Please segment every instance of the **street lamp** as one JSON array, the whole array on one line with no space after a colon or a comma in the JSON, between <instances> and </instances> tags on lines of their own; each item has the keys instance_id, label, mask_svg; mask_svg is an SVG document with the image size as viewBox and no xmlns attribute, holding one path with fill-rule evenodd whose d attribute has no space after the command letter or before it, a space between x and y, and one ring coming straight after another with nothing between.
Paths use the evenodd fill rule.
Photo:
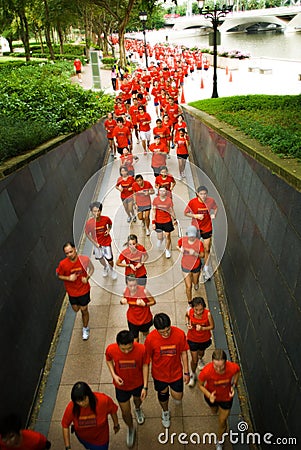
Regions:
<instances>
[{"instance_id":1,"label":"street lamp","mask_svg":"<svg viewBox=\"0 0 301 450\"><path fill-rule=\"evenodd\" d=\"M214 0L214 8L209 8L209 5L204 8L205 0L198 0L197 3L198 3L199 13L207 19L211 20L212 25L213 29L213 70L214 68L213 77L213 90L211 98L218 98L217 85L217 45L220 44L220 35L218 29L218 27L221 23L220 19L225 17L227 13L231 12L233 8L233 0L228 0L228 4L224 4L220 7Z\"/></svg>"},{"instance_id":2,"label":"street lamp","mask_svg":"<svg viewBox=\"0 0 301 450\"><path fill-rule=\"evenodd\" d=\"M148 69L148 60L147 51L146 36L146 32L145 30L147 18L147 13L145 12L140 12L139 14L139 18L143 26L144 43L145 59L146 66Z\"/></svg>"}]
</instances>

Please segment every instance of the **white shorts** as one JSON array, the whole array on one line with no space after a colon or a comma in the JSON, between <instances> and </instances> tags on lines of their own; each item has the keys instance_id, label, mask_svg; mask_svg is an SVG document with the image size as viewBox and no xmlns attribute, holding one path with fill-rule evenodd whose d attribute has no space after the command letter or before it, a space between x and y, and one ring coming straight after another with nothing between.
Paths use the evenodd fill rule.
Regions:
<instances>
[{"instance_id":1,"label":"white shorts","mask_svg":"<svg viewBox=\"0 0 301 450\"><path fill-rule=\"evenodd\" d=\"M140 131L140 136L141 140L144 140L150 142L151 138L151 131Z\"/></svg>"},{"instance_id":2,"label":"white shorts","mask_svg":"<svg viewBox=\"0 0 301 450\"><path fill-rule=\"evenodd\" d=\"M109 261L113 259L112 251L111 246L102 246L100 247L94 247L94 251L95 259L102 259L103 257L107 259Z\"/></svg>"}]
</instances>

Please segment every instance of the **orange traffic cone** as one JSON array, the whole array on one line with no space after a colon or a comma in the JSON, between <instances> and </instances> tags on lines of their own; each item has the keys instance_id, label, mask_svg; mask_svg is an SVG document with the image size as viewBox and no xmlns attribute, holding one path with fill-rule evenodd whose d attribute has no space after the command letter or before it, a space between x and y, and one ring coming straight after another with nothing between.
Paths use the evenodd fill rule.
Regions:
<instances>
[{"instance_id":1,"label":"orange traffic cone","mask_svg":"<svg viewBox=\"0 0 301 450\"><path fill-rule=\"evenodd\" d=\"M184 87L182 87L181 99L181 103L186 103L185 97L184 94Z\"/></svg>"},{"instance_id":2,"label":"orange traffic cone","mask_svg":"<svg viewBox=\"0 0 301 450\"><path fill-rule=\"evenodd\" d=\"M201 83L200 88L203 89L204 87L204 81L202 76L201 79Z\"/></svg>"},{"instance_id":3,"label":"orange traffic cone","mask_svg":"<svg viewBox=\"0 0 301 450\"><path fill-rule=\"evenodd\" d=\"M232 82L232 71L230 71L229 82Z\"/></svg>"},{"instance_id":4,"label":"orange traffic cone","mask_svg":"<svg viewBox=\"0 0 301 450\"><path fill-rule=\"evenodd\" d=\"M116 79L116 91L120 90L119 89L119 81L117 77Z\"/></svg>"},{"instance_id":5,"label":"orange traffic cone","mask_svg":"<svg viewBox=\"0 0 301 450\"><path fill-rule=\"evenodd\" d=\"M226 75L228 75L229 71L228 66L226 66Z\"/></svg>"}]
</instances>

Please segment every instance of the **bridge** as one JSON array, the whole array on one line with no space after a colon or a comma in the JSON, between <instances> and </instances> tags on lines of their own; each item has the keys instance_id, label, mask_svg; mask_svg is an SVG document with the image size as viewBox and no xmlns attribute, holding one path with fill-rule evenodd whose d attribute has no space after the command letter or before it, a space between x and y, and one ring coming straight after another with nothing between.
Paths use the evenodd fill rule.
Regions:
<instances>
[{"instance_id":1,"label":"bridge","mask_svg":"<svg viewBox=\"0 0 301 450\"><path fill-rule=\"evenodd\" d=\"M230 13L225 18L220 20L221 21L220 32L239 32L262 31L276 30L299 31L301 28L301 6L292 6L290 7L284 7L250 10ZM177 18L169 21L169 25L174 24L172 29L177 31L182 30L199 28L204 31L208 29L212 28L212 23L202 15L194 15Z\"/></svg>"}]
</instances>

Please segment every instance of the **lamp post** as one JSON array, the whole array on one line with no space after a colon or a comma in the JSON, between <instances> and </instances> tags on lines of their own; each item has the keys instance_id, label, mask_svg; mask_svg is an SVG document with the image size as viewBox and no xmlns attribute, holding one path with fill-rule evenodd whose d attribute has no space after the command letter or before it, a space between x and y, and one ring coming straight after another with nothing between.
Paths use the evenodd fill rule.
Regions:
<instances>
[{"instance_id":1,"label":"lamp post","mask_svg":"<svg viewBox=\"0 0 301 450\"><path fill-rule=\"evenodd\" d=\"M207 19L211 20L212 25L213 29L213 70L214 68L213 77L213 90L211 98L218 98L217 85L217 46L220 42L218 27L221 23L220 19L225 17L227 13L231 12L233 8L233 0L229 0L229 4L224 4L220 7L217 5L215 0L214 1L214 8L209 9L209 5L204 8L205 0L198 0L199 13Z\"/></svg>"},{"instance_id":2,"label":"lamp post","mask_svg":"<svg viewBox=\"0 0 301 450\"><path fill-rule=\"evenodd\" d=\"M146 36L146 32L145 30L147 18L147 13L145 12L140 12L139 14L139 18L141 22L143 27L144 43L145 61L147 69L148 67L148 58L147 51Z\"/></svg>"}]
</instances>

